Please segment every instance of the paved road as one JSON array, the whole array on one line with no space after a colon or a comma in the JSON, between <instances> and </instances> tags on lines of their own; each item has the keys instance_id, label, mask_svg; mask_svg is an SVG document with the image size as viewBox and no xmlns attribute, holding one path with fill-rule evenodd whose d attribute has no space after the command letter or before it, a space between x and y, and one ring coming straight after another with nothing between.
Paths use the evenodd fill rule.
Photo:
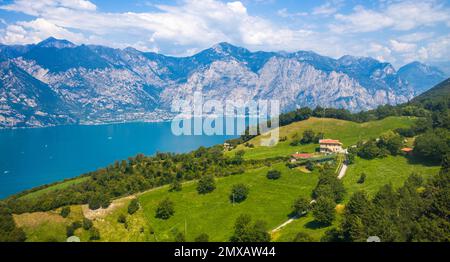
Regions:
<instances>
[{"instance_id":1,"label":"paved road","mask_svg":"<svg viewBox=\"0 0 450 262\"><path fill-rule=\"evenodd\" d=\"M346 171L348 167L344 162L343 165L340 171L338 176L337 177L338 179L342 179L345 175L346 173Z\"/></svg>"}]
</instances>

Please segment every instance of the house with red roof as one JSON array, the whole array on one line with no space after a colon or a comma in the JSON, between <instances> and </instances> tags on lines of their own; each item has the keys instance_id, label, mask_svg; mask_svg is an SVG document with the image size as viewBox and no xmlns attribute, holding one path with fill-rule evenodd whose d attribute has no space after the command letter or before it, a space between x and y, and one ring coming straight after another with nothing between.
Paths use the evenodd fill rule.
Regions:
<instances>
[{"instance_id":1,"label":"house with red roof","mask_svg":"<svg viewBox=\"0 0 450 262\"><path fill-rule=\"evenodd\" d=\"M335 153L342 152L343 150L342 145L343 145L339 140L327 139L321 139L320 141L319 139L320 151L322 153Z\"/></svg>"},{"instance_id":2,"label":"house with red roof","mask_svg":"<svg viewBox=\"0 0 450 262\"><path fill-rule=\"evenodd\" d=\"M404 148L403 148L400 150L406 154L411 154L413 152L413 148L406 147Z\"/></svg>"}]
</instances>

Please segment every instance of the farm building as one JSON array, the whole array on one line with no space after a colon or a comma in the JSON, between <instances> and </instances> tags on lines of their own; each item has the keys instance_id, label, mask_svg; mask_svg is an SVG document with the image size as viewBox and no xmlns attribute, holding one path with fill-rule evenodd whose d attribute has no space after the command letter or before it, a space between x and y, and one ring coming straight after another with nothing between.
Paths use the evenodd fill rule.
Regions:
<instances>
[{"instance_id":1,"label":"farm building","mask_svg":"<svg viewBox=\"0 0 450 262\"><path fill-rule=\"evenodd\" d=\"M320 148L320 152L323 153L334 153L341 152L343 151L342 144L339 140L327 139L321 139L320 141L319 139Z\"/></svg>"},{"instance_id":2,"label":"farm building","mask_svg":"<svg viewBox=\"0 0 450 262\"><path fill-rule=\"evenodd\" d=\"M289 161L294 162L296 162L298 160L305 159L309 159L313 157L314 157L314 155L309 153L300 153L296 152L296 153L291 155L291 160Z\"/></svg>"},{"instance_id":3,"label":"farm building","mask_svg":"<svg viewBox=\"0 0 450 262\"><path fill-rule=\"evenodd\" d=\"M413 148L405 147L406 148L402 148L401 151L407 154L411 154L413 152Z\"/></svg>"}]
</instances>

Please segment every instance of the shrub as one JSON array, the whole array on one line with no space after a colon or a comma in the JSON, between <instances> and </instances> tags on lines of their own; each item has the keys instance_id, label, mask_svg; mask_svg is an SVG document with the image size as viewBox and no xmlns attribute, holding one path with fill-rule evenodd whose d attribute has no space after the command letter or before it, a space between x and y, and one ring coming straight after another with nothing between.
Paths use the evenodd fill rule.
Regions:
<instances>
[{"instance_id":1,"label":"shrub","mask_svg":"<svg viewBox=\"0 0 450 262\"><path fill-rule=\"evenodd\" d=\"M174 241L177 242L186 242L186 238L184 233L177 230L175 233Z\"/></svg>"},{"instance_id":2,"label":"shrub","mask_svg":"<svg viewBox=\"0 0 450 262\"><path fill-rule=\"evenodd\" d=\"M299 232L295 237L293 240L293 242L312 242L314 241L312 237L306 233L302 232Z\"/></svg>"},{"instance_id":3,"label":"shrub","mask_svg":"<svg viewBox=\"0 0 450 262\"><path fill-rule=\"evenodd\" d=\"M239 203L243 201L247 198L249 191L249 187L243 184L235 184L237 185L233 185L230 196L230 201L234 202Z\"/></svg>"},{"instance_id":4,"label":"shrub","mask_svg":"<svg viewBox=\"0 0 450 262\"><path fill-rule=\"evenodd\" d=\"M126 222L126 216L124 214L120 214L118 217L117 222L123 224L127 223Z\"/></svg>"},{"instance_id":5,"label":"shrub","mask_svg":"<svg viewBox=\"0 0 450 262\"><path fill-rule=\"evenodd\" d=\"M168 198L166 198L159 203L157 208L156 211L155 217L161 219L165 219L163 220L170 218L174 213L174 203Z\"/></svg>"},{"instance_id":6,"label":"shrub","mask_svg":"<svg viewBox=\"0 0 450 262\"><path fill-rule=\"evenodd\" d=\"M171 185L169 191L173 192L176 191L180 191L182 190L182 186L181 182L177 179L175 179Z\"/></svg>"},{"instance_id":7,"label":"shrub","mask_svg":"<svg viewBox=\"0 0 450 262\"><path fill-rule=\"evenodd\" d=\"M100 234L99 230L95 227L92 227L90 230L90 240L100 240Z\"/></svg>"},{"instance_id":8,"label":"shrub","mask_svg":"<svg viewBox=\"0 0 450 262\"><path fill-rule=\"evenodd\" d=\"M138 199L134 198L136 199L131 200L131 201L128 206L128 213L131 215L135 213L139 208L139 203Z\"/></svg>"},{"instance_id":9,"label":"shrub","mask_svg":"<svg viewBox=\"0 0 450 262\"><path fill-rule=\"evenodd\" d=\"M211 192L215 190L216 186L214 177L211 175L204 175L199 181L197 186L197 190L199 194L206 194Z\"/></svg>"},{"instance_id":10,"label":"shrub","mask_svg":"<svg viewBox=\"0 0 450 262\"><path fill-rule=\"evenodd\" d=\"M69 217L67 216L70 214L71 210L69 206L66 206L62 208L60 214L63 218Z\"/></svg>"},{"instance_id":11,"label":"shrub","mask_svg":"<svg viewBox=\"0 0 450 262\"><path fill-rule=\"evenodd\" d=\"M308 160L306 163L306 169L310 170L308 171L313 171L314 169L314 163L312 161Z\"/></svg>"},{"instance_id":12,"label":"shrub","mask_svg":"<svg viewBox=\"0 0 450 262\"><path fill-rule=\"evenodd\" d=\"M309 211L310 205L309 201L306 198L302 197L298 197L294 202L293 207L292 205L293 211L293 212L295 215L300 216L304 215L305 213Z\"/></svg>"},{"instance_id":13,"label":"shrub","mask_svg":"<svg viewBox=\"0 0 450 262\"><path fill-rule=\"evenodd\" d=\"M230 240L233 242L270 242L270 235L267 231L266 222L259 220L252 224L252 220L250 216L245 214L239 216L236 220L234 229L234 233Z\"/></svg>"},{"instance_id":14,"label":"shrub","mask_svg":"<svg viewBox=\"0 0 450 262\"><path fill-rule=\"evenodd\" d=\"M83 229L88 230L93 226L93 222L90 220L86 218L83 218Z\"/></svg>"},{"instance_id":15,"label":"shrub","mask_svg":"<svg viewBox=\"0 0 450 262\"><path fill-rule=\"evenodd\" d=\"M366 178L366 174L365 173L361 173L360 177L357 182L359 184L363 184L364 183Z\"/></svg>"},{"instance_id":16,"label":"shrub","mask_svg":"<svg viewBox=\"0 0 450 262\"><path fill-rule=\"evenodd\" d=\"M203 233L199 235L195 238L195 242L209 242L209 238L208 234L204 233Z\"/></svg>"},{"instance_id":17,"label":"shrub","mask_svg":"<svg viewBox=\"0 0 450 262\"><path fill-rule=\"evenodd\" d=\"M281 172L277 170L270 170L269 172L268 170L267 177L269 179L275 180L280 178L281 176Z\"/></svg>"},{"instance_id":18,"label":"shrub","mask_svg":"<svg viewBox=\"0 0 450 262\"><path fill-rule=\"evenodd\" d=\"M67 237L73 236L75 232L75 230L82 227L82 223L80 221L76 221L74 222L70 225L66 227L66 233Z\"/></svg>"}]
</instances>

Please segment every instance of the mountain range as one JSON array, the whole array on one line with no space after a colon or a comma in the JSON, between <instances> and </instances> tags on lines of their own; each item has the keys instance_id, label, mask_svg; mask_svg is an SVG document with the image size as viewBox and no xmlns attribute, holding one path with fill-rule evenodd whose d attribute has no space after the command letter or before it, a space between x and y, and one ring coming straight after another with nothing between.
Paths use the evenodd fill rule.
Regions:
<instances>
[{"instance_id":1,"label":"mountain range","mask_svg":"<svg viewBox=\"0 0 450 262\"><path fill-rule=\"evenodd\" d=\"M370 109L383 104L396 104L406 102L445 79L447 75L437 68L417 62L410 63L397 70L389 63L366 57L344 56L336 60L310 51L286 52L255 52L223 42L189 57L173 57L151 52L142 52L132 48L118 49L95 45L77 45L65 40L49 38L37 44L25 45L0 45L0 127L37 127L68 124L89 124L140 120L147 121L169 120L174 114L170 109L174 99L189 99L195 91L201 91L206 99L215 99L220 101L240 99L246 101L261 99L279 99L284 112L303 106L315 107L322 106L344 108L354 111Z\"/></svg>"}]
</instances>

